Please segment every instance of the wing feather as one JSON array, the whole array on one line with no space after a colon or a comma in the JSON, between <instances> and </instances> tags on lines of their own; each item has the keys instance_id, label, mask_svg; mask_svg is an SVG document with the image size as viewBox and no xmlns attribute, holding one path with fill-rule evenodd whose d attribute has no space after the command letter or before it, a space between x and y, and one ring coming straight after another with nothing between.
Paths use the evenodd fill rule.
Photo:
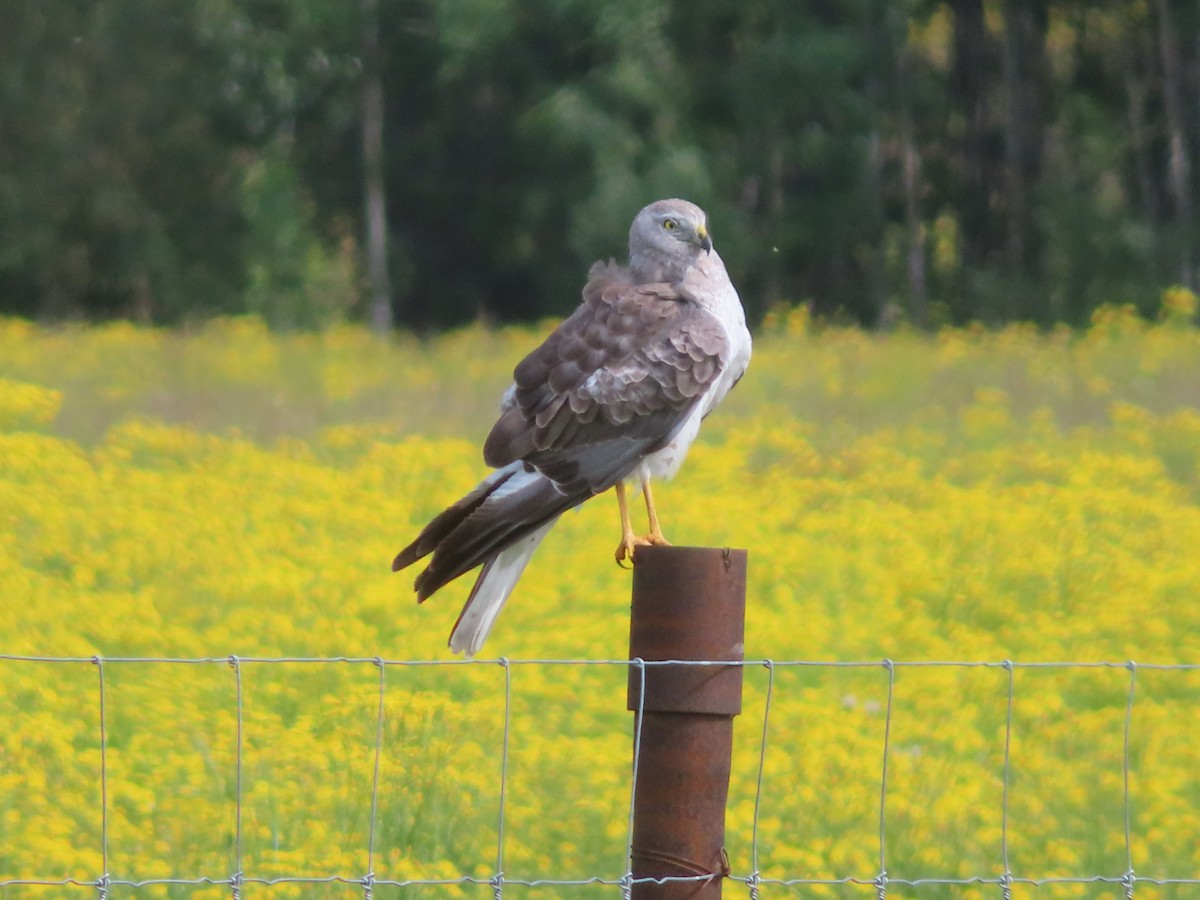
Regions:
<instances>
[{"instance_id":1,"label":"wing feather","mask_svg":"<svg viewBox=\"0 0 1200 900\"><path fill-rule=\"evenodd\" d=\"M505 478L487 480L462 501L440 516L438 520L453 521L449 530L431 523L412 545L401 552L392 566L397 571L432 551L431 563L415 579L414 586L420 603L449 582L493 557L502 550L534 532L589 496L586 492L575 496L564 494L554 482L533 471L524 471L519 464L504 469Z\"/></svg>"},{"instance_id":2,"label":"wing feather","mask_svg":"<svg viewBox=\"0 0 1200 900\"><path fill-rule=\"evenodd\" d=\"M514 369L514 388L506 398L507 406L484 443L485 462L498 468L522 459L570 492L601 492L629 473L641 458L667 444L729 361L730 344L721 322L678 286L665 283L634 285L625 270L611 263L593 266L579 308Z\"/></svg>"}]
</instances>

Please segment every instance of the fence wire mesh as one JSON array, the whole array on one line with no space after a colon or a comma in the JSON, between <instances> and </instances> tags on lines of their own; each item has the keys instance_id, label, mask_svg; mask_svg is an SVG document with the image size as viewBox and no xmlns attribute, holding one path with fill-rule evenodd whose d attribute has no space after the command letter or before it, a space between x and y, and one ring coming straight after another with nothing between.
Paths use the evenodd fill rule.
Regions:
<instances>
[{"instance_id":1,"label":"fence wire mesh","mask_svg":"<svg viewBox=\"0 0 1200 900\"><path fill-rule=\"evenodd\" d=\"M625 870L578 877L555 877L554 873L513 874L506 871L515 669L530 667L602 667L636 671L643 699L647 669L658 666L729 666L726 661L530 659L452 660L393 660L371 657L79 657L0 654L0 665L79 666L94 668L99 760L95 818L98 822L100 871L93 878L51 877L42 872L0 872L0 892L22 887L87 889L106 900L114 888L133 889L178 886L225 888L237 899L247 887L343 885L355 888L370 900L378 888L439 888L471 885L489 888L497 900L511 887L572 889L590 886L612 887L628 899L635 884L699 881L706 875L641 880L632 873L633 801L642 741L642 716L632 716L632 765L625 834ZM747 869L727 876L756 900L764 888L830 888L853 885L884 899L894 888L991 888L1007 900L1015 887L1108 885L1131 899L1139 886L1200 888L1196 872L1143 874L1135 869L1133 814L1135 774L1131 746L1139 674L1153 672L1179 676L1200 672L1200 663L1149 664L1132 661L915 661L893 660L835 661L756 659L739 664L765 673L760 722L754 722L756 769L746 780L753 792ZM247 666L362 666L377 671L368 819L364 871L317 875L244 872L245 733ZM110 811L112 807L109 724L113 711L107 678L118 667L151 665L178 667L226 667L232 675L236 734L234 739L231 864L228 872L187 873L145 878L123 877L110 871ZM498 814L493 865L489 874L466 873L452 877L383 878L376 873L382 762L386 755L385 724L390 670L465 667L499 667L502 672L503 725L498 752ZM766 792L764 786L768 763L775 754L800 752L778 742L780 725L773 720L780 692L779 673L787 671L878 670L883 681L882 742L877 781L877 870L839 875L765 874L761 821ZM999 670L1003 677L999 820L999 857L989 871L961 877L889 872L889 768L897 752L895 740L897 674L907 670ZM1015 675L1019 671L1122 670L1127 673L1121 730L1120 801L1122 871L1045 874L1013 871L1010 857L1010 802L1013 787L1014 715L1020 700ZM0 721L0 729L11 730L16 724ZM1192 744L1200 744L1200 733L1190 735ZM1171 822L1157 822L1156 827L1170 829Z\"/></svg>"}]
</instances>

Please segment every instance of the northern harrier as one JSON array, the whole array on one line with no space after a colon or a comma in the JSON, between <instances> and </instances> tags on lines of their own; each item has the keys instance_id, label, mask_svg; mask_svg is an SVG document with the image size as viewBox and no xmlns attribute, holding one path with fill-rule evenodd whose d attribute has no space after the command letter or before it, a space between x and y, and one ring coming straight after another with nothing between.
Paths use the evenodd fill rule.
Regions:
<instances>
[{"instance_id":1,"label":"northern harrier","mask_svg":"<svg viewBox=\"0 0 1200 900\"><path fill-rule=\"evenodd\" d=\"M453 652L477 653L534 551L562 513L614 487L621 515L621 539L615 555L619 564L640 544L666 544L652 498L649 479L671 477L678 469L703 420L744 374L752 350L739 297L711 240L705 212L688 201L673 199L655 202L640 211L630 227L628 268L611 262L592 265L579 308L514 369L514 383L503 396L500 416L483 445L484 461L495 469L474 490L432 520L392 564L396 572L432 553L432 560L414 581L419 603L473 567L483 567L448 641ZM646 502L650 530L645 537L635 537L626 501L625 482L639 482Z\"/></svg>"}]
</instances>

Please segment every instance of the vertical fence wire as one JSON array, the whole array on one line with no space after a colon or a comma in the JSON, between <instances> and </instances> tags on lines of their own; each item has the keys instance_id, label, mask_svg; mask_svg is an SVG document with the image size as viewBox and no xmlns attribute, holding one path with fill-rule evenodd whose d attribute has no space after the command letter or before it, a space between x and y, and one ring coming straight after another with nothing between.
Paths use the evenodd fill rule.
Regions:
<instances>
[{"instance_id":1,"label":"vertical fence wire","mask_svg":"<svg viewBox=\"0 0 1200 900\"><path fill-rule=\"evenodd\" d=\"M1002 900L1011 900L1012 890L1012 874L1010 865L1008 835L1009 811L1009 800L1011 776L1011 744L1012 738L1015 688L1014 681L1014 667L1011 660L1004 660L1003 667L1007 675L1006 711L1003 756L1002 793L1001 814L1001 845L1003 869L1000 881Z\"/></svg>"},{"instance_id":2,"label":"vertical fence wire","mask_svg":"<svg viewBox=\"0 0 1200 900\"><path fill-rule=\"evenodd\" d=\"M379 785L384 726L386 689L386 667L382 658L378 657L373 661L379 672L379 683L373 768L368 842L367 869L362 881L363 885L364 900L372 900L375 877L374 863L376 836Z\"/></svg>"},{"instance_id":3,"label":"vertical fence wire","mask_svg":"<svg viewBox=\"0 0 1200 900\"><path fill-rule=\"evenodd\" d=\"M888 687L881 772L881 781L879 811L879 872L875 880L878 900L884 900L887 892L888 875L886 865L886 805L888 778L888 766L894 701L895 665L891 659L885 659L882 664L888 675Z\"/></svg>"},{"instance_id":4,"label":"vertical fence wire","mask_svg":"<svg viewBox=\"0 0 1200 900\"><path fill-rule=\"evenodd\" d=\"M231 893L233 900L240 900L243 872L243 845L242 826L243 778L244 721L243 683L241 661L236 655L229 655L228 662L234 673L236 696L236 737L235 760L235 824L234 865L230 880Z\"/></svg>"},{"instance_id":5,"label":"vertical fence wire","mask_svg":"<svg viewBox=\"0 0 1200 900\"><path fill-rule=\"evenodd\" d=\"M97 654L91 659L97 670L98 680L99 730L100 747L101 845L101 874L97 880L96 885L99 900L108 900L110 873L109 866L108 807L107 724L107 711L104 660Z\"/></svg>"},{"instance_id":6,"label":"vertical fence wire","mask_svg":"<svg viewBox=\"0 0 1200 900\"><path fill-rule=\"evenodd\" d=\"M501 657L498 661L504 670L505 688L504 715L500 785L496 865L496 870L491 882L495 900L502 900L503 895L506 812L511 723L512 697L512 669L508 657Z\"/></svg>"},{"instance_id":7,"label":"vertical fence wire","mask_svg":"<svg viewBox=\"0 0 1200 900\"><path fill-rule=\"evenodd\" d=\"M646 665L644 658L638 657L628 663L635 667L638 673L638 697L635 711L634 734L634 746L629 805L627 823L626 860L626 870L620 881L623 900L630 900L632 894L633 874L633 848L636 792L638 782L646 690Z\"/></svg>"},{"instance_id":8,"label":"vertical fence wire","mask_svg":"<svg viewBox=\"0 0 1200 900\"><path fill-rule=\"evenodd\" d=\"M1126 856L1126 871L1122 879L1127 900L1132 900L1136 878L1133 862L1131 839L1130 748L1130 741L1133 710L1135 699L1137 664L1131 659L1127 664L1129 672L1129 679L1124 724L1123 747L1123 779L1124 837Z\"/></svg>"},{"instance_id":9,"label":"vertical fence wire","mask_svg":"<svg viewBox=\"0 0 1200 900\"><path fill-rule=\"evenodd\" d=\"M775 667L773 661L768 659L763 664L768 674L760 741L760 750L753 810L751 845L751 864L752 870L748 882L750 900L758 900L759 883L761 875L759 861L759 825L768 737L768 733L774 685Z\"/></svg>"}]
</instances>

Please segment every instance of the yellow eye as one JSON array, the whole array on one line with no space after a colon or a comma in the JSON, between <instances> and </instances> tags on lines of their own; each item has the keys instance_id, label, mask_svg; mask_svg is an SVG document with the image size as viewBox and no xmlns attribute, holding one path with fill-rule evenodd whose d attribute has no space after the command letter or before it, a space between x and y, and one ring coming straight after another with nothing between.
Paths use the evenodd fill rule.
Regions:
<instances>
[{"instance_id":1,"label":"yellow eye","mask_svg":"<svg viewBox=\"0 0 1200 900\"><path fill-rule=\"evenodd\" d=\"M673 219L668 218L663 221L663 228L668 231L673 231L678 227L678 223Z\"/></svg>"}]
</instances>

